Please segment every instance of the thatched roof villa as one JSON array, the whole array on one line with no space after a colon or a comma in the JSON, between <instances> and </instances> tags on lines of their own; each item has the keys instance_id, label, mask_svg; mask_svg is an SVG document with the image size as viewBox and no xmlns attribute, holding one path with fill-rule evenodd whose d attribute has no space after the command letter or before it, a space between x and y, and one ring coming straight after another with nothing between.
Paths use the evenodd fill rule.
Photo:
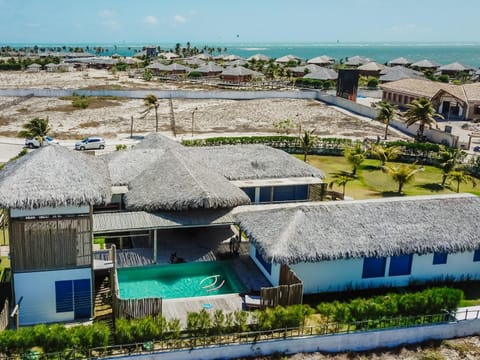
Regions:
<instances>
[{"instance_id":1,"label":"thatched roof villa","mask_svg":"<svg viewBox=\"0 0 480 360\"><path fill-rule=\"evenodd\" d=\"M407 286L410 281L427 281L433 279L451 278L459 280L465 278L480 279L478 264L480 260L480 225L477 220L480 207L480 198L472 195L423 196L343 202L330 202L242 207L235 209L234 215L240 227L250 239L252 256L274 286L278 283L279 267L286 263L304 283L305 293L342 290L348 287L359 288L386 286Z\"/></svg>"}]
</instances>

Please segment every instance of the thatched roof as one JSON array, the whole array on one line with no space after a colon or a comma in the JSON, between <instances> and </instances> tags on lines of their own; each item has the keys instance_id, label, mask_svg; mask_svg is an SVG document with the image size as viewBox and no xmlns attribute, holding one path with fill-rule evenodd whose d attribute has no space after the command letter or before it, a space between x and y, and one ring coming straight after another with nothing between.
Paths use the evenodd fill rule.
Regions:
<instances>
[{"instance_id":1,"label":"thatched roof","mask_svg":"<svg viewBox=\"0 0 480 360\"><path fill-rule=\"evenodd\" d=\"M354 66L359 66L367 63L373 61L370 59L365 57L359 56L352 56L354 57L349 57L345 63L345 65Z\"/></svg>"},{"instance_id":2,"label":"thatched roof","mask_svg":"<svg viewBox=\"0 0 480 360\"><path fill-rule=\"evenodd\" d=\"M18 159L7 164L0 172L0 207L5 208L28 209L47 207L74 206L101 204L109 202L111 198L110 181L106 165L103 160L55 145L41 147Z\"/></svg>"},{"instance_id":3,"label":"thatched roof","mask_svg":"<svg viewBox=\"0 0 480 360\"><path fill-rule=\"evenodd\" d=\"M393 60L388 61L388 65L392 66L397 65L406 66L411 64L412 62L409 60L403 57L398 57L400 58L391 59Z\"/></svg>"},{"instance_id":4,"label":"thatched roof","mask_svg":"<svg viewBox=\"0 0 480 360\"><path fill-rule=\"evenodd\" d=\"M440 66L436 63L432 61L425 59L420 61L419 61L412 64L410 65L413 67L429 69L435 69L439 67Z\"/></svg>"},{"instance_id":5,"label":"thatched roof","mask_svg":"<svg viewBox=\"0 0 480 360\"><path fill-rule=\"evenodd\" d=\"M423 73L403 66L395 66L393 67L386 67L380 72L381 76L380 76L379 80L383 82L388 82L400 80L405 79L415 78L419 78L423 77Z\"/></svg>"},{"instance_id":6,"label":"thatched roof","mask_svg":"<svg viewBox=\"0 0 480 360\"><path fill-rule=\"evenodd\" d=\"M307 69L310 73L318 71L320 68L320 66L313 64L306 64L308 65L303 65L290 68L288 69L295 73L304 73Z\"/></svg>"},{"instance_id":7,"label":"thatched roof","mask_svg":"<svg viewBox=\"0 0 480 360\"><path fill-rule=\"evenodd\" d=\"M170 149L179 149L184 147L181 144L174 140L158 133L151 133L145 136L144 136L143 140L138 143L133 147L135 150L142 149L161 149L165 150Z\"/></svg>"},{"instance_id":8,"label":"thatched roof","mask_svg":"<svg viewBox=\"0 0 480 360\"><path fill-rule=\"evenodd\" d=\"M287 55L280 57L275 60L275 62L280 63L287 63L291 61L297 61L301 60L300 58L294 55L288 54L290 55Z\"/></svg>"},{"instance_id":9,"label":"thatched roof","mask_svg":"<svg viewBox=\"0 0 480 360\"><path fill-rule=\"evenodd\" d=\"M247 61L253 61L251 60L258 61L269 61L271 58L265 55L261 54L257 54L253 55L248 58L247 57Z\"/></svg>"},{"instance_id":10,"label":"thatched roof","mask_svg":"<svg viewBox=\"0 0 480 360\"><path fill-rule=\"evenodd\" d=\"M223 60L228 61L245 60L241 57L236 55L224 55L223 58Z\"/></svg>"},{"instance_id":11,"label":"thatched roof","mask_svg":"<svg viewBox=\"0 0 480 360\"><path fill-rule=\"evenodd\" d=\"M338 78L338 74L334 70L327 68L320 67L317 71L310 73L304 76L304 78L314 79L321 80L335 80Z\"/></svg>"},{"instance_id":12,"label":"thatched roof","mask_svg":"<svg viewBox=\"0 0 480 360\"><path fill-rule=\"evenodd\" d=\"M385 67L384 65L374 62L368 62L358 67L358 70L365 71L380 71L384 69Z\"/></svg>"},{"instance_id":13,"label":"thatched roof","mask_svg":"<svg viewBox=\"0 0 480 360\"><path fill-rule=\"evenodd\" d=\"M190 154L189 156L197 162L231 180L264 179L293 178L296 177L311 177L324 178L323 172L290 155L283 151L262 145L229 145L225 146L220 146L188 148Z\"/></svg>"},{"instance_id":14,"label":"thatched roof","mask_svg":"<svg viewBox=\"0 0 480 360\"><path fill-rule=\"evenodd\" d=\"M315 57L307 61L308 64L325 65L332 64L335 60L332 58L326 55L320 55L322 56Z\"/></svg>"},{"instance_id":15,"label":"thatched roof","mask_svg":"<svg viewBox=\"0 0 480 360\"><path fill-rule=\"evenodd\" d=\"M249 204L250 200L246 194L223 177L211 171L179 151L170 149L158 160L132 180L128 183L129 190L125 197L126 208L132 210L141 210L150 211L169 210L180 211L194 209L232 208L239 205Z\"/></svg>"},{"instance_id":16,"label":"thatched roof","mask_svg":"<svg viewBox=\"0 0 480 360\"><path fill-rule=\"evenodd\" d=\"M455 62L450 64L444 65L439 67L438 70L443 71L454 71L458 72L469 71L474 70L470 67L469 67L457 62Z\"/></svg>"},{"instance_id":17,"label":"thatched roof","mask_svg":"<svg viewBox=\"0 0 480 360\"><path fill-rule=\"evenodd\" d=\"M253 76L256 72L252 70L246 68L242 66L234 66L236 67L230 66L232 67L228 67L222 71L221 75L226 76L245 76L249 75Z\"/></svg>"},{"instance_id":18,"label":"thatched roof","mask_svg":"<svg viewBox=\"0 0 480 360\"><path fill-rule=\"evenodd\" d=\"M480 211L480 198L466 194L456 195L423 196L340 202L325 202L305 204L273 205L237 208L234 213L240 227L249 237L266 260L287 264L342 259L372 257L384 257L405 254L424 254L436 252L445 252L450 253L474 250L480 248L478 215Z\"/></svg>"},{"instance_id":19,"label":"thatched roof","mask_svg":"<svg viewBox=\"0 0 480 360\"><path fill-rule=\"evenodd\" d=\"M223 71L224 69L224 68L214 63L208 63L201 66L198 69L194 70L197 72L204 73L215 73L215 72L219 73Z\"/></svg>"},{"instance_id":20,"label":"thatched roof","mask_svg":"<svg viewBox=\"0 0 480 360\"><path fill-rule=\"evenodd\" d=\"M480 83L476 82L475 83L467 84L462 85L466 95L466 96L469 101L473 101L478 102L480 101Z\"/></svg>"},{"instance_id":21,"label":"thatched roof","mask_svg":"<svg viewBox=\"0 0 480 360\"><path fill-rule=\"evenodd\" d=\"M187 58L189 59L184 59L183 62L188 65L190 65L203 66L205 63L206 62L202 60L197 58ZM196 69L195 71L197 71Z\"/></svg>"},{"instance_id":22,"label":"thatched roof","mask_svg":"<svg viewBox=\"0 0 480 360\"><path fill-rule=\"evenodd\" d=\"M465 93L462 86L431 81L424 79L415 79L411 78L409 79L404 79L384 84L380 86L383 89L396 92L399 92L419 97L425 97L430 99L436 95L441 90L446 92L454 96L465 103L466 100Z\"/></svg>"}]
</instances>

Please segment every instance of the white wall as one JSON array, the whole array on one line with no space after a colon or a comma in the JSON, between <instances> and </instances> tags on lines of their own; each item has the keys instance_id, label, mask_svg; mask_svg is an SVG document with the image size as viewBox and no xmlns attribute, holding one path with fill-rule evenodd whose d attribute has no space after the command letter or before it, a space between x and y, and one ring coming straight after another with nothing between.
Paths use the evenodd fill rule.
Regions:
<instances>
[{"instance_id":1,"label":"white wall","mask_svg":"<svg viewBox=\"0 0 480 360\"><path fill-rule=\"evenodd\" d=\"M56 313L55 281L67 280L92 279L91 268L83 268L80 269L38 272L20 273L15 273L13 276L15 296L15 304L23 295L23 299L20 306L20 325L25 325L41 323L58 322L70 321L74 319L74 312L68 312Z\"/></svg>"},{"instance_id":2,"label":"white wall","mask_svg":"<svg viewBox=\"0 0 480 360\"><path fill-rule=\"evenodd\" d=\"M385 271L386 276L377 278L362 279L363 259L355 259L324 261L316 263L302 263L291 265L292 269L303 282L305 294L334 291L340 291L351 288L363 288L387 286L407 286L411 280L423 281L430 280L439 280L448 277L457 280L465 279L467 276L471 279L480 279L480 262L473 262L473 252L463 252L465 253L448 254L447 264L432 265L433 261L433 254L419 255L413 255L411 273L412 274L404 276L388 276L390 262L390 258L387 258Z\"/></svg>"},{"instance_id":3,"label":"white wall","mask_svg":"<svg viewBox=\"0 0 480 360\"><path fill-rule=\"evenodd\" d=\"M272 263L271 274L268 273L263 266L257 259L255 256L255 247L251 241L250 243L250 247L249 251L250 257L260 270L270 282L273 286L278 286L279 283L280 265L276 263Z\"/></svg>"},{"instance_id":4,"label":"white wall","mask_svg":"<svg viewBox=\"0 0 480 360\"><path fill-rule=\"evenodd\" d=\"M34 209L27 210L19 209L10 209L10 218L23 217L39 216L60 215L85 214L89 214L89 205L86 206L73 206L53 207L49 207Z\"/></svg>"}]
</instances>

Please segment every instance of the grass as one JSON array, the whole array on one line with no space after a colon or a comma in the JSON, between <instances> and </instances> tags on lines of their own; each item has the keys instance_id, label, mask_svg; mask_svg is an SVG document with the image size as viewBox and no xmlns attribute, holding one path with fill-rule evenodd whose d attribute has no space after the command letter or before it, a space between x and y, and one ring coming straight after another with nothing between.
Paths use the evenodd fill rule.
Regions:
<instances>
[{"instance_id":1,"label":"grass","mask_svg":"<svg viewBox=\"0 0 480 360\"><path fill-rule=\"evenodd\" d=\"M382 173L380 161L372 159L365 160L357 171L357 179L347 183L345 195L357 199L369 199L393 196L399 196L398 191L398 184L393 181L388 174ZM403 191L403 195L423 195L446 194L452 194L456 192L456 183L448 184L448 180L445 188L441 188L442 171L434 166L424 166L424 170L416 174L412 183L405 185ZM332 174L341 171L351 172L352 168L350 164L346 161L344 157L310 155L307 160L309 164L322 170L326 176L325 182L329 184L332 180ZM480 191L470 183L460 185L460 192L468 192L476 195L480 195ZM333 190L339 192L343 191L340 186L334 185ZM400 165L400 163L390 162L390 166ZM303 159L301 155L296 155L298 158Z\"/></svg>"}]
</instances>

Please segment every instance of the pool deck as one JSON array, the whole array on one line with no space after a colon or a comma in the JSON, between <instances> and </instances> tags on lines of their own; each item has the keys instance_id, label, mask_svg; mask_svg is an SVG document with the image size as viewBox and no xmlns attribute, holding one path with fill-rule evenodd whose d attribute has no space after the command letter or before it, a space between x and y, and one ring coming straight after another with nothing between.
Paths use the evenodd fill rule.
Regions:
<instances>
[{"instance_id":1,"label":"pool deck","mask_svg":"<svg viewBox=\"0 0 480 360\"><path fill-rule=\"evenodd\" d=\"M232 313L236 311L244 309L244 299L238 294L227 294L225 295L220 295L204 297L187 298L179 299L165 299L162 303L162 314L167 320L172 319L179 319L182 325L186 325L188 312L198 312L204 309L213 314L217 310L221 310L225 313Z\"/></svg>"}]
</instances>

